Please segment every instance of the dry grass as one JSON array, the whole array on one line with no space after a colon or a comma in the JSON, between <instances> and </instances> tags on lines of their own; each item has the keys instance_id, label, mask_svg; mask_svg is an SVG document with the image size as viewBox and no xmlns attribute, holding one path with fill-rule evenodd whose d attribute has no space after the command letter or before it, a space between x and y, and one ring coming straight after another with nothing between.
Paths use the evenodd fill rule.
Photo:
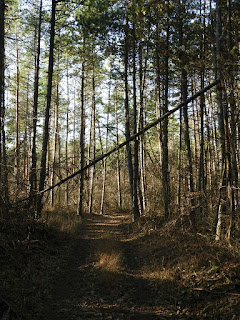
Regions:
<instances>
[{"instance_id":1,"label":"dry grass","mask_svg":"<svg viewBox=\"0 0 240 320\"><path fill-rule=\"evenodd\" d=\"M114 272L118 272L121 270L122 256L120 252L113 252L109 253L103 253L99 254L98 262L97 262L95 266L98 268L100 268L106 271Z\"/></svg>"},{"instance_id":2,"label":"dry grass","mask_svg":"<svg viewBox=\"0 0 240 320\"><path fill-rule=\"evenodd\" d=\"M96 250L97 262L95 263L95 267L100 269L104 271L113 272L111 273L119 272L122 270L123 266L123 256L121 248L118 241L114 240L114 239L110 233L106 233L102 238L103 239L99 239L98 244Z\"/></svg>"},{"instance_id":3,"label":"dry grass","mask_svg":"<svg viewBox=\"0 0 240 320\"><path fill-rule=\"evenodd\" d=\"M215 282L218 286L226 284L230 279L239 282L239 273L240 269L239 260L239 256L240 252L236 248L234 249L223 243L217 243L202 235L175 229L173 233L167 232L156 231L151 234L147 234L134 242L135 249L141 259L142 271L144 277L154 279L165 279L179 281L184 285L188 287L195 287L208 288L214 286Z\"/></svg>"},{"instance_id":4,"label":"dry grass","mask_svg":"<svg viewBox=\"0 0 240 320\"><path fill-rule=\"evenodd\" d=\"M48 209L47 207L43 215L43 218L45 218L49 226L63 233L74 235L77 231L79 226L82 222L80 217L76 215L76 212L71 211L66 207L67 208L61 207L49 207Z\"/></svg>"}]
</instances>

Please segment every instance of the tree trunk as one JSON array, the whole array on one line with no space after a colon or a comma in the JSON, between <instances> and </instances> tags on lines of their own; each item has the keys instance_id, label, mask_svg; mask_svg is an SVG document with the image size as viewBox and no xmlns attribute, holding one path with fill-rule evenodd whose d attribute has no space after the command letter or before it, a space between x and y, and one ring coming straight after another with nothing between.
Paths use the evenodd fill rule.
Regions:
<instances>
[{"instance_id":1,"label":"tree trunk","mask_svg":"<svg viewBox=\"0 0 240 320\"><path fill-rule=\"evenodd\" d=\"M42 205L42 196L41 192L44 188L45 181L46 175L46 165L47 153L49 137L49 126L50 112L52 93L52 79L53 75L54 53L54 47L55 25L56 2L57 0L52 0L52 5L51 24L50 39L49 56L48 73L47 96L47 103L45 113L45 117L43 137L42 147L41 166L40 172L39 189L40 194L38 195L37 204L37 215L36 213L37 218L41 217Z\"/></svg>"},{"instance_id":2,"label":"tree trunk","mask_svg":"<svg viewBox=\"0 0 240 320\"><path fill-rule=\"evenodd\" d=\"M41 48L40 44L41 40L41 34L42 12L42 0L40 0L39 11L39 18L38 27L37 38L35 42L35 68L34 91L34 95L33 112L32 135L32 146L31 159L30 182L30 192L29 205L33 204L35 207L36 198L33 196L36 194L37 190L37 162L36 147L37 125L38 103L39 78L40 60L40 52Z\"/></svg>"},{"instance_id":3,"label":"tree trunk","mask_svg":"<svg viewBox=\"0 0 240 320\"><path fill-rule=\"evenodd\" d=\"M117 164L117 177L118 195L118 205L120 209L122 206L122 199L121 182L121 172L120 161L120 157L119 150L117 150L117 156L116 154L117 160L116 158ZM117 99L117 86L116 84L115 91L114 103L115 105L115 119L116 137L116 143L118 146L119 142L119 137L118 120L118 116Z\"/></svg>"},{"instance_id":4,"label":"tree trunk","mask_svg":"<svg viewBox=\"0 0 240 320\"><path fill-rule=\"evenodd\" d=\"M73 167L73 171L75 170L76 160L76 82L74 85L74 96L73 101L74 105L73 108L74 106L73 115L73 156L72 161Z\"/></svg>"},{"instance_id":5,"label":"tree trunk","mask_svg":"<svg viewBox=\"0 0 240 320\"><path fill-rule=\"evenodd\" d=\"M95 160L96 156L96 110L95 91L95 68L94 63L96 62L93 62L93 66L92 85L92 109L91 130L92 134L91 135L91 140L93 141L89 141L89 145L90 143L92 147L92 152L90 152L91 159L94 160ZM93 201L94 180L95 176L95 166L92 166L90 169L90 176L89 195L89 214L91 214L92 213Z\"/></svg>"},{"instance_id":6,"label":"tree trunk","mask_svg":"<svg viewBox=\"0 0 240 320\"><path fill-rule=\"evenodd\" d=\"M9 201L8 182L8 174L7 159L6 150L5 131L4 127L5 111L5 0L0 0L0 191L2 196L0 198L0 210L4 210L7 215L8 211Z\"/></svg>"},{"instance_id":7,"label":"tree trunk","mask_svg":"<svg viewBox=\"0 0 240 320\"><path fill-rule=\"evenodd\" d=\"M52 164L51 181L51 185L54 185L56 182L57 162L58 145L59 131L59 110L58 91L58 83L56 86L56 97L54 115L54 127L53 138L54 136L53 143L53 147ZM55 201L55 191L53 190L51 190L51 206L54 207Z\"/></svg>"},{"instance_id":8,"label":"tree trunk","mask_svg":"<svg viewBox=\"0 0 240 320\"><path fill-rule=\"evenodd\" d=\"M5 103L4 100L5 100L5 96L4 92L5 88L4 84L5 80L5 2L4 0L0 0L0 191L2 195L3 189L3 171L2 156L3 158L2 151L3 138L2 135L2 130L4 123L3 115L3 111ZM4 201L5 200L0 197L0 202L1 208Z\"/></svg>"},{"instance_id":9,"label":"tree trunk","mask_svg":"<svg viewBox=\"0 0 240 320\"><path fill-rule=\"evenodd\" d=\"M134 141L134 153L133 174L133 210L134 220L137 220L140 216L139 208L138 203L138 195L139 173L139 145L139 141L137 137ZM137 115L138 117L137 106L136 85L136 40L135 27L133 24L133 134L137 134Z\"/></svg>"},{"instance_id":10,"label":"tree trunk","mask_svg":"<svg viewBox=\"0 0 240 320\"><path fill-rule=\"evenodd\" d=\"M235 227L236 213L235 211L239 204L238 194L239 186L238 169L239 167L237 157L237 122L239 119L239 115L237 115L237 107L235 97L235 75L233 70L235 70L236 64L234 61L234 58L232 54L232 51L234 47L233 39L232 16L232 0L227 0L228 10L228 32L229 50L230 54L229 58L230 62L229 79L229 96L230 118L230 126L231 130L230 141L229 140L230 146L230 153L232 168L231 176L232 180L231 182L232 186L231 190L232 190L231 200L232 204L232 211L230 219L231 219L229 227L229 231L228 233L230 238L231 229Z\"/></svg>"},{"instance_id":11,"label":"tree trunk","mask_svg":"<svg viewBox=\"0 0 240 320\"><path fill-rule=\"evenodd\" d=\"M104 213L104 203L106 184L106 179L107 163L107 159L104 159L103 162L103 175L102 190L101 199L100 214L103 215ZM111 74L110 77L108 92L108 99L107 116L106 124L107 130L106 134L105 147L105 152L107 152L108 146L109 127L109 122L110 104L111 86Z\"/></svg>"},{"instance_id":12,"label":"tree trunk","mask_svg":"<svg viewBox=\"0 0 240 320\"><path fill-rule=\"evenodd\" d=\"M158 119L161 115L161 82L160 75L161 77L160 62L160 57L159 53L160 49L160 41L159 36L160 32L159 28L159 24L157 22L156 28L157 32L156 47L155 51L156 59L156 116ZM159 161L161 165L162 161L162 133L161 124L160 122L157 126L158 138L158 139Z\"/></svg>"},{"instance_id":13,"label":"tree trunk","mask_svg":"<svg viewBox=\"0 0 240 320\"><path fill-rule=\"evenodd\" d=\"M181 97L183 102L187 101L188 93L188 83L186 67L187 62L186 59L185 47L183 35L183 18L184 12L183 12L180 7L179 29L179 38L180 52L179 52L181 72ZM189 177L189 189L191 193L194 192L193 173L192 156L190 138L189 130L188 107L186 103L183 107L184 130L184 139L187 150L188 165ZM190 215L192 226L195 227L195 214L194 210L191 210ZM181 1L179 1L179 5L181 6L182 5ZM194 205L193 201L191 201L191 204Z\"/></svg>"},{"instance_id":14,"label":"tree trunk","mask_svg":"<svg viewBox=\"0 0 240 320\"><path fill-rule=\"evenodd\" d=\"M179 112L180 113L179 120L179 142L178 159L178 194L177 201L180 211L182 207L182 179L183 181L182 176L182 137L183 133L182 118L183 118L182 113L182 107Z\"/></svg>"},{"instance_id":15,"label":"tree trunk","mask_svg":"<svg viewBox=\"0 0 240 320\"><path fill-rule=\"evenodd\" d=\"M168 118L163 119L163 124L162 128L163 132L162 143L162 172L163 194L164 210L164 214L166 221L169 217L169 213L170 193L170 184L169 171L168 148ZM168 102L169 80L169 26L169 2L168 0L167 18L166 43L165 64L165 68L164 91L164 97L163 114L166 114L168 111Z\"/></svg>"},{"instance_id":16,"label":"tree trunk","mask_svg":"<svg viewBox=\"0 0 240 320\"><path fill-rule=\"evenodd\" d=\"M24 126L25 124L24 133L24 166L23 164L24 172L24 178L25 182L28 178L29 176L29 155L28 157L29 143L28 139L29 133L29 80L30 76L28 72L27 79L27 83L26 102L26 106L25 121Z\"/></svg>"},{"instance_id":17,"label":"tree trunk","mask_svg":"<svg viewBox=\"0 0 240 320\"><path fill-rule=\"evenodd\" d=\"M66 120L66 128L65 147L65 171L67 176L69 172L68 158L69 156L68 152L69 128L69 107L70 103L69 92L69 69L68 60L67 62L67 101ZM65 185L65 204L68 205L69 199L69 185L68 181Z\"/></svg>"},{"instance_id":18,"label":"tree trunk","mask_svg":"<svg viewBox=\"0 0 240 320\"><path fill-rule=\"evenodd\" d=\"M223 101L223 85L221 62L222 64L222 47L221 43L222 33L222 21L220 4L220 0L217 0L216 3L216 64L217 62L216 69L216 77L221 79L217 87L217 100L218 110L219 124L221 147L221 171L222 169L221 177L222 175L221 182L219 200L216 218L216 234L215 239L216 241L220 240L221 236L222 218L223 213L225 212L224 203L226 203L226 190L224 191L223 189L227 189L227 175L228 167L227 169L226 145L226 138L225 125L224 123L226 110Z\"/></svg>"},{"instance_id":19,"label":"tree trunk","mask_svg":"<svg viewBox=\"0 0 240 320\"><path fill-rule=\"evenodd\" d=\"M19 110L20 106L19 105L19 92L20 80L19 61L19 53L18 40L18 36L16 32L16 109L15 132L16 137L15 140L15 165L14 170L15 168L16 187L16 191L15 195L18 199L18 195L20 186L20 127Z\"/></svg>"},{"instance_id":20,"label":"tree trunk","mask_svg":"<svg viewBox=\"0 0 240 320\"><path fill-rule=\"evenodd\" d=\"M85 62L83 57L82 66L81 89L81 108L80 112L81 116L80 121L80 169L84 169L85 159L85 107L84 100L85 80ZM79 198L77 211L77 215L81 217L83 214L83 202L84 182L84 173L83 170L80 174L79 181ZM84 44L84 49L85 47L85 36L83 40Z\"/></svg>"},{"instance_id":21,"label":"tree trunk","mask_svg":"<svg viewBox=\"0 0 240 320\"><path fill-rule=\"evenodd\" d=\"M146 165L145 164L145 140L144 135L141 135L139 141L140 139L140 185L141 195L140 200L141 214L145 213L146 207L146 194L145 179L146 181L145 169ZM143 66L143 45L144 44L140 43L139 48L139 74L140 98L139 119L139 130L142 130L144 126L144 98L145 80ZM146 70L147 60L144 68L146 72ZM160 125L158 129L160 133ZM160 141L159 139L159 143L160 145Z\"/></svg>"},{"instance_id":22,"label":"tree trunk","mask_svg":"<svg viewBox=\"0 0 240 320\"><path fill-rule=\"evenodd\" d=\"M200 149L199 170L198 185L198 190L204 192L205 190L205 179L204 160L204 151L205 147L204 138L204 117L205 111L204 113L205 105L205 97L203 93L200 98L200 118L201 126L200 130L201 134ZM204 67L201 72L201 89L204 88L204 73L205 75Z\"/></svg>"},{"instance_id":23,"label":"tree trunk","mask_svg":"<svg viewBox=\"0 0 240 320\"><path fill-rule=\"evenodd\" d=\"M129 57L129 40L128 42L129 34L129 25L128 18L125 19L127 19L125 27L125 31L124 60L124 87L125 97L124 101L125 113L125 137L127 141L130 137L130 123L129 102L129 90L128 79ZM133 219L138 218L135 215L133 199L134 199L133 194L133 171L132 156L132 152L130 143L126 143L127 156L128 172L130 189L131 195L132 209L133 215Z\"/></svg>"}]
</instances>

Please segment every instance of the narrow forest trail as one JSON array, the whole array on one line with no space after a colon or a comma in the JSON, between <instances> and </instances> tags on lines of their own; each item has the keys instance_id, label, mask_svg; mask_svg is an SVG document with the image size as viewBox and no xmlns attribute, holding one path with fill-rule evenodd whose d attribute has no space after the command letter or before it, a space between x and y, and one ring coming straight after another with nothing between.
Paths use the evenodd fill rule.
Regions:
<instances>
[{"instance_id":1,"label":"narrow forest trail","mask_svg":"<svg viewBox=\"0 0 240 320\"><path fill-rule=\"evenodd\" d=\"M163 284L158 281L144 278L140 271L138 273L138 258L134 252L131 241L128 237L128 220L126 216L116 215L108 216L93 215L85 220L79 232L79 236L76 247L64 271L58 280L54 288L47 316L43 319L49 320L86 319L106 320L111 319L115 320L132 319L175 319L172 312L172 308L176 310L176 300L173 294L171 301L166 302L164 298L166 283ZM168 284L172 288L174 288L174 284Z\"/></svg>"},{"instance_id":2,"label":"narrow forest trail","mask_svg":"<svg viewBox=\"0 0 240 320\"><path fill-rule=\"evenodd\" d=\"M226 247L217 245L201 235L174 229L170 233L163 229L163 233L154 231L144 235L139 234L134 237L129 233L130 217L125 215L92 215L84 219L80 227L75 247L69 255L68 262L60 273L47 304L47 310L43 315L44 320L115 320L196 319L240 319L240 304L239 300L240 274L239 254L232 252Z\"/></svg>"}]
</instances>

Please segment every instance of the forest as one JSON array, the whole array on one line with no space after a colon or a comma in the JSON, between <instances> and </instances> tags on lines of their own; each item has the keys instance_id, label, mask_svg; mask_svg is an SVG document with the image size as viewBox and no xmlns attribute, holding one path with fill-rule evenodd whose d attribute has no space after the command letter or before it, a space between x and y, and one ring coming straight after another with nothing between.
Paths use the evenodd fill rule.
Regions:
<instances>
[{"instance_id":1,"label":"forest","mask_svg":"<svg viewBox=\"0 0 240 320\"><path fill-rule=\"evenodd\" d=\"M0 319L104 319L239 319L240 257L240 169L240 72L240 8L238 0L48 0L0 0L0 266ZM74 277L69 279L70 285L85 277L85 289L92 300L81 304L73 294L72 305L62 295L69 290L63 270ZM75 276L74 262L83 265L89 258L92 264ZM118 296L114 305L106 292L116 290L123 298L122 307ZM54 292L59 302L55 311L49 311L55 303L48 297ZM127 301L126 291L138 300L130 306ZM54 279L61 279L61 289L54 287ZM103 301L103 305L96 312L94 305ZM89 287L93 277L96 288ZM82 300L84 290L78 287ZM166 304L161 294L166 291ZM77 251L78 260L71 260ZM100 294L100 286L107 289Z\"/></svg>"}]
</instances>

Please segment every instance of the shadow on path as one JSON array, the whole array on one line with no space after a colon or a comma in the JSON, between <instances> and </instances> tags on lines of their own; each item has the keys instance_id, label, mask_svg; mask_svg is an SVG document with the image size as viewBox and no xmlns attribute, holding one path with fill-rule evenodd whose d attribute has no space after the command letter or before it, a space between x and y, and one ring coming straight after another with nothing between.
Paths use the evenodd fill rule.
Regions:
<instances>
[{"instance_id":1,"label":"shadow on path","mask_svg":"<svg viewBox=\"0 0 240 320\"><path fill-rule=\"evenodd\" d=\"M111 319L115 320L142 319L199 319L196 317L187 316L181 317L179 311L179 297L184 288L179 288L173 281L169 280L151 279L145 278L133 267L138 265L137 258L133 251L131 242L128 238L128 217L119 215L111 216L103 216L93 215L86 218L79 231L79 236L74 250L65 269L56 284L52 293L52 297L47 310L44 316L43 320L68 320L81 319L104 320Z\"/></svg>"}]
</instances>

